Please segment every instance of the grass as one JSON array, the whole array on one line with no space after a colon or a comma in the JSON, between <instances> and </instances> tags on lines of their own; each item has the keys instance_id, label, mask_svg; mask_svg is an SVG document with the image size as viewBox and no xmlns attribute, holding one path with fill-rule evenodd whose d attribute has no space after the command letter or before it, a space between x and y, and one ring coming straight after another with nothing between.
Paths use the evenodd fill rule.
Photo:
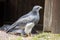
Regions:
<instances>
[{"instance_id":1,"label":"grass","mask_svg":"<svg viewBox=\"0 0 60 40\"><path fill-rule=\"evenodd\" d=\"M17 40L22 40L22 37L21 36L16 39Z\"/></svg>"},{"instance_id":2,"label":"grass","mask_svg":"<svg viewBox=\"0 0 60 40\"><path fill-rule=\"evenodd\" d=\"M48 33L41 33L37 35L36 35L33 37L31 37L31 40L60 40L60 34L56 34ZM18 40L22 40L22 37L21 37L19 38L18 39Z\"/></svg>"}]
</instances>

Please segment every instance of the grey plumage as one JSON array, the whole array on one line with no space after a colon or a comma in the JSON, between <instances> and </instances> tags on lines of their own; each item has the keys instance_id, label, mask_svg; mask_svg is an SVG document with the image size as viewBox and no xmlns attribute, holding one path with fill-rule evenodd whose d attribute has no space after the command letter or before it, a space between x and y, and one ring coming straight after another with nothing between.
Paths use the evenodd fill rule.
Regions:
<instances>
[{"instance_id":1,"label":"grey plumage","mask_svg":"<svg viewBox=\"0 0 60 40\"><path fill-rule=\"evenodd\" d=\"M0 30L7 31L10 27L12 25L6 24L4 24L1 28L0 26Z\"/></svg>"},{"instance_id":2,"label":"grey plumage","mask_svg":"<svg viewBox=\"0 0 60 40\"><path fill-rule=\"evenodd\" d=\"M40 17L39 16L39 10L43 7L39 6L34 6L32 10L28 13L25 15L24 15L18 19L15 23L13 23L7 31L8 32L12 29L16 28L19 29L24 30L26 25L29 23L34 23L35 26L38 22ZM29 28L30 28L30 27L29 26Z\"/></svg>"}]
</instances>

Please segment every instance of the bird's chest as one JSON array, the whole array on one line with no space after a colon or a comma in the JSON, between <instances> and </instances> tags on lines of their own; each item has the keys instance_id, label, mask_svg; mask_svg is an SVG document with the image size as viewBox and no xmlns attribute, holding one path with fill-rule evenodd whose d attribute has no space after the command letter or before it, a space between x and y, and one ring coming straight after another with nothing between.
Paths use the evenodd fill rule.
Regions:
<instances>
[{"instance_id":1,"label":"bird's chest","mask_svg":"<svg viewBox=\"0 0 60 40\"><path fill-rule=\"evenodd\" d=\"M36 23L38 23L39 19L39 16L37 15L33 17L35 18L32 20L32 21Z\"/></svg>"},{"instance_id":2,"label":"bird's chest","mask_svg":"<svg viewBox=\"0 0 60 40\"><path fill-rule=\"evenodd\" d=\"M35 21L38 21L39 20L39 16L37 16L39 15L35 16Z\"/></svg>"}]
</instances>

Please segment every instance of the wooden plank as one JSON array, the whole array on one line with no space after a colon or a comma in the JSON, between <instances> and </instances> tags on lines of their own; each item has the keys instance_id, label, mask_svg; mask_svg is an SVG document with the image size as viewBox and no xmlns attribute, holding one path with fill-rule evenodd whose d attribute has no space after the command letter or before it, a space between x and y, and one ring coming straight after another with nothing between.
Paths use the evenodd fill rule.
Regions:
<instances>
[{"instance_id":1,"label":"wooden plank","mask_svg":"<svg viewBox=\"0 0 60 40\"><path fill-rule=\"evenodd\" d=\"M53 12L52 17L52 33L59 33L60 35L60 0L52 0L54 1L53 3L53 7L52 14Z\"/></svg>"},{"instance_id":2,"label":"wooden plank","mask_svg":"<svg viewBox=\"0 0 60 40\"><path fill-rule=\"evenodd\" d=\"M53 4L53 0L45 0L45 5L44 16L44 24L43 31L51 31L51 27L52 19L52 10Z\"/></svg>"}]
</instances>

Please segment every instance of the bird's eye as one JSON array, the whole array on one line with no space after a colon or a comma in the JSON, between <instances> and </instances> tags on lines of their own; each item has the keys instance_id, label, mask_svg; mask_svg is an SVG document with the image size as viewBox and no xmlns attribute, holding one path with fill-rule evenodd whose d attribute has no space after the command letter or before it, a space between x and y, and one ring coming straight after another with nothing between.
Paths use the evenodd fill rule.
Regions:
<instances>
[{"instance_id":1,"label":"bird's eye","mask_svg":"<svg viewBox=\"0 0 60 40\"><path fill-rule=\"evenodd\" d=\"M39 7L36 8L39 9Z\"/></svg>"}]
</instances>

